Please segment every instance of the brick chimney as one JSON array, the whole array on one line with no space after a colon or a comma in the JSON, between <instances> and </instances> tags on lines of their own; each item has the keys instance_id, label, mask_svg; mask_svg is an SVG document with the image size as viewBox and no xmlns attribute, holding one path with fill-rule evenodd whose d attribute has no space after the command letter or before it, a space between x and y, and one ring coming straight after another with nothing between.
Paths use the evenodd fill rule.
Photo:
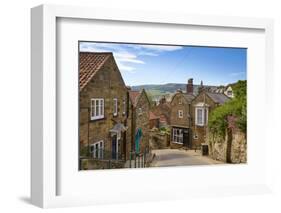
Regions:
<instances>
[{"instance_id":1,"label":"brick chimney","mask_svg":"<svg viewBox=\"0 0 281 213\"><path fill-rule=\"evenodd\" d=\"M186 93L189 94L193 94L193 78L188 79L188 82L186 86Z\"/></svg>"}]
</instances>

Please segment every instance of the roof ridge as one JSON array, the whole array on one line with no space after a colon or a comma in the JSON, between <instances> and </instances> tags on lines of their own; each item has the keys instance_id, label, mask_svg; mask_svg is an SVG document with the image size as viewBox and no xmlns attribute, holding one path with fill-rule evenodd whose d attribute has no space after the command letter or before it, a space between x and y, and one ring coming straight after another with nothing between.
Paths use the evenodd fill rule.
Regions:
<instances>
[{"instance_id":1,"label":"roof ridge","mask_svg":"<svg viewBox=\"0 0 281 213\"><path fill-rule=\"evenodd\" d=\"M78 53L82 53L95 54L108 54L113 55L113 52L97 52L85 51L81 51Z\"/></svg>"}]
</instances>

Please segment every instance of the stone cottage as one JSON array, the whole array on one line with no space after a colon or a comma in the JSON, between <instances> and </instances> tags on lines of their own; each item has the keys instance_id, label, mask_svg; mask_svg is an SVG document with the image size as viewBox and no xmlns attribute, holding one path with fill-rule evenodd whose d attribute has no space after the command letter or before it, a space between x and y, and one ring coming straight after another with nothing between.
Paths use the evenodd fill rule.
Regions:
<instances>
[{"instance_id":1,"label":"stone cottage","mask_svg":"<svg viewBox=\"0 0 281 213\"><path fill-rule=\"evenodd\" d=\"M151 111L149 111L149 128L151 129L155 128L159 128L160 119L161 118L157 116Z\"/></svg>"},{"instance_id":2,"label":"stone cottage","mask_svg":"<svg viewBox=\"0 0 281 213\"><path fill-rule=\"evenodd\" d=\"M153 106L151 110L154 115L159 118L159 127L169 127L170 123L171 111L170 103L167 100L165 96L163 96L159 101L159 103L157 105Z\"/></svg>"},{"instance_id":3,"label":"stone cottage","mask_svg":"<svg viewBox=\"0 0 281 213\"><path fill-rule=\"evenodd\" d=\"M131 114L129 104L129 93L115 61L112 53L104 53L80 52L79 59L79 89L80 93L79 118L80 130L79 134L80 150L80 156L84 156L88 154L92 159L105 160L127 160L131 149Z\"/></svg>"},{"instance_id":4,"label":"stone cottage","mask_svg":"<svg viewBox=\"0 0 281 213\"><path fill-rule=\"evenodd\" d=\"M170 103L171 113L170 121L171 133L170 147L173 148L179 148L183 147L192 148L192 119L191 112L192 108L191 106L192 100L196 97L193 95L192 80L193 79L189 79L187 86L186 92L181 91L183 90L178 90L173 96Z\"/></svg>"},{"instance_id":5,"label":"stone cottage","mask_svg":"<svg viewBox=\"0 0 281 213\"><path fill-rule=\"evenodd\" d=\"M141 91L129 91L130 102L131 114L131 122L132 132L131 137L132 145L131 143L132 149L138 153L143 152L148 149L149 149L149 131L150 127L149 116L150 108L151 106L150 101L146 92L143 88Z\"/></svg>"},{"instance_id":6,"label":"stone cottage","mask_svg":"<svg viewBox=\"0 0 281 213\"><path fill-rule=\"evenodd\" d=\"M234 94L232 86L234 85L230 84L226 86L224 92L224 94L230 98L234 98Z\"/></svg>"},{"instance_id":7,"label":"stone cottage","mask_svg":"<svg viewBox=\"0 0 281 213\"><path fill-rule=\"evenodd\" d=\"M207 142L206 138L208 129L207 127L208 123L208 118L209 114L212 110L230 100L231 99L224 94L225 93L220 93L210 92L203 87L200 92L195 98L192 102L192 106L191 115L194 119L192 121L192 128L193 136L192 140L193 142L192 146L195 147Z\"/></svg>"}]
</instances>

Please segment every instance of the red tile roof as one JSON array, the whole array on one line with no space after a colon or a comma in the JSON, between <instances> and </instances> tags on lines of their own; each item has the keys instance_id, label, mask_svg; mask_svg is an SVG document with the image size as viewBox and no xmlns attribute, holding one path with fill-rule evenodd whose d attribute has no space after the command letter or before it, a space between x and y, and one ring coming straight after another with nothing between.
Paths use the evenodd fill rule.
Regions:
<instances>
[{"instance_id":1,"label":"red tile roof","mask_svg":"<svg viewBox=\"0 0 281 213\"><path fill-rule=\"evenodd\" d=\"M149 114L149 120L153 120L158 119L160 118L154 114L154 113L150 111Z\"/></svg>"},{"instance_id":2,"label":"red tile roof","mask_svg":"<svg viewBox=\"0 0 281 213\"><path fill-rule=\"evenodd\" d=\"M97 72L104 64L108 59L108 58L112 57L112 53L108 52L104 53L84 52L80 52L80 56L79 64L80 68L79 73L79 82L80 92L87 84Z\"/></svg>"},{"instance_id":3,"label":"red tile roof","mask_svg":"<svg viewBox=\"0 0 281 213\"><path fill-rule=\"evenodd\" d=\"M140 92L139 91L129 91L129 96L134 107L135 105L136 107L138 96L139 98Z\"/></svg>"}]
</instances>

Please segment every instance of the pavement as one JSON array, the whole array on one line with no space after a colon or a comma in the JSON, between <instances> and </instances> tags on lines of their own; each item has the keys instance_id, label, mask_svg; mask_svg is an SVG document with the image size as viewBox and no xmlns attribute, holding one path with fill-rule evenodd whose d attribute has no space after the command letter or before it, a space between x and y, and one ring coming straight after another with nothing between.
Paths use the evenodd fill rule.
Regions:
<instances>
[{"instance_id":1,"label":"pavement","mask_svg":"<svg viewBox=\"0 0 281 213\"><path fill-rule=\"evenodd\" d=\"M202 165L208 165L219 164L223 164L223 162L218 161L214 160L207 156L202 156L200 151L195 152L194 150L173 149L161 149L157 150L152 150L152 153L156 155L150 166L152 167L156 167L177 166L181 166Z\"/></svg>"}]
</instances>

